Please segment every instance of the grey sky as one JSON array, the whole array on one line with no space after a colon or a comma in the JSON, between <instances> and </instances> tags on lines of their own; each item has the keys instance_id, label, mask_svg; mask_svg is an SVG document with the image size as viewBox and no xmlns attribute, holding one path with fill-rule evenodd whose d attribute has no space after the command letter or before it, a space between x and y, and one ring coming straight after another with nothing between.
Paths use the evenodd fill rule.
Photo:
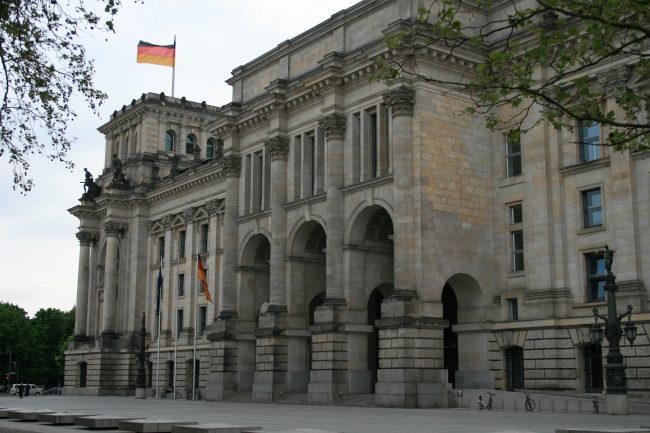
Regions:
<instances>
[{"instance_id":1,"label":"grey sky","mask_svg":"<svg viewBox=\"0 0 650 433\"><path fill-rule=\"evenodd\" d=\"M12 174L6 158L0 159L0 273L0 301L11 302L25 309L31 316L41 308L69 309L75 304L79 247L75 235L79 221L66 211L77 203L82 192L83 168L87 167L95 176L103 169L104 138L95 130L109 119L110 113L146 92L171 93L171 68L136 63L136 47L139 40L160 44L170 44L177 35L176 96L220 106L231 101L231 88L223 82L231 76L230 71L327 19L333 14L354 4L356 0L146 0L144 5L124 0L125 5L116 20L116 34L87 36L83 40L90 58L95 59L96 86L109 95L109 101L101 109L101 119L94 116L89 108L78 102L75 108L79 117L68 129L79 139L69 154L76 164L76 169L70 174L61 164L55 165L42 158L33 158L31 173L37 186L25 197L12 190Z\"/></svg>"}]
</instances>

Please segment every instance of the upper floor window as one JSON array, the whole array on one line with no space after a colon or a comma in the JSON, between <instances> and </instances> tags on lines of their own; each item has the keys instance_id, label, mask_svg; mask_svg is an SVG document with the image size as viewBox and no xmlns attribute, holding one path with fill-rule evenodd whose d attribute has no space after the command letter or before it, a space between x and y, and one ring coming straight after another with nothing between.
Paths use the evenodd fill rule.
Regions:
<instances>
[{"instance_id":1,"label":"upper floor window","mask_svg":"<svg viewBox=\"0 0 650 433\"><path fill-rule=\"evenodd\" d=\"M177 295L178 297L182 297L184 296L185 276L184 274L178 274L178 290Z\"/></svg>"},{"instance_id":2,"label":"upper floor window","mask_svg":"<svg viewBox=\"0 0 650 433\"><path fill-rule=\"evenodd\" d=\"M202 335L205 331L206 327L207 311L207 307L200 307L199 310L199 335Z\"/></svg>"},{"instance_id":3,"label":"upper floor window","mask_svg":"<svg viewBox=\"0 0 650 433\"><path fill-rule=\"evenodd\" d=\"M181 231L179 234L179 244L178 249L179 247L179 252L178 257L181 258L185 257L186 241L186 231Z\"/></svg>"},{"instance_id":4,"label":"upper floor window","mask_svg":"<svg viewBox=\"0 0 650 433\"><path fill-rule=\"evenodd\" d=\"M587 228L599 226L602 226L603 222L602 207L602 201L601 188L583 192L583 197L584 227Z\"/></svg>"},{"instance_id":5,"label":"upper floor window","mask_svg":"<svg viewBox=\"0 0 650 433\"><path fill-rule=\"evenodd\" d=\"M523 235L523 231L519 230L511 233L512 239L513 272L524 271L524 249L523 242L524 244Z\"/></svg>"},{"instance_id":6,"label":"upper floor window","mask_svg":"<svg viewBox=\"0 0 650 433\"><path fill-rule=\"evenodd\" d=\"M600 157L600 127L598 123L594 122L579 122L580 158L581 162L585 162L595 160Z\"/></svg>"},{"instance_id":7,"label":"upper floor window","mask_svg":"<svg viewBox=\"0 0 650 433\"><path fill-rule=\"evenodd\" d=\"M517 138L516 140L509 138L506 134L506 148L507 170L507 177L512 177L522 175L521 145L520 140Z\"/></svg>"},{"instance_id":8,"label":"upper floor window","mask_svg":"<svg viewBox=\"0 0 650 433\"><path fill-rule=\"evenodd\" d=\"M159 237L158 240L158 253L159 259L160 261L164 260L165 241L164 237Z\"/></svg>"},{"instance_id":9,"label":"upper floor window","mask_svg":"<svg viewBox=\"0 0 650 433\"><path fill-rule=\"evenodd\" d=\"M210 139L207 141L206 150L206 158L209 159L213 158L214 156L215 148L216 146L214 140Z\"/></svg>"},{"instance_id":10,"label":"upper floor window","mask_svg":"<svg viewBox=\"0 0 650 433\"><path fill-rule=\"evenodd\" d=\"M169 129L166 133L165 138L165 150L168 151L174 151L175 149L175 136L173 131Z\"/></svg>"},{"instance_id":11,"label":"upper floor window","mask_svg":"<svg viewBox=\"0 0 650 433\"><path fill-rule=\"evenodd\" d=\"M194 153L195 137L191 135L187 135L186 140L185 154L192 154Z\"/></svg>"},{"instance_id":12,"label":"upper floor window","mask_svg":"<svg viewBox=\"0 0 650 433\"><path fill-rule=\"evenodd\" d=\"M510 224L515 224L522 223L523 221L523 213L522 206L520 203L519 205L515 205L510 207L511 219Z\"/></svg>"},{"instance_id":13,"label":"upper floor window","mask_svg":"<svg viewBox=\"0 0 650 433\"><path fill-rule=\"evenodd\" d=\"M605 289L604 291L606 273L604 263L604 256L601 252L600 254L586 254L587 266L588 294L588 302L605 301Z\"/></svg>"},{"instance_id":14,"label":"upper floor window","mask_svg":"<svg viewBox=\"0 0 650 433\"><path fill-rule=\"evenodd\" d=\"M204 224L202 225L201 226L201 252L207 252L208 250L209 242L208 244L209 226L208 224Z\"/></svg>"},{"instance_id":15,"label":"upper floor window","mask_svg":"<svg viewBox=\"0 0 650 433\"><path fill-rule=\"evenodd\" d=\"M518 321L518 300L517 298L513 298L511 299L507 299L509 310L510 321Z\"/></svg>"}]
</instances>

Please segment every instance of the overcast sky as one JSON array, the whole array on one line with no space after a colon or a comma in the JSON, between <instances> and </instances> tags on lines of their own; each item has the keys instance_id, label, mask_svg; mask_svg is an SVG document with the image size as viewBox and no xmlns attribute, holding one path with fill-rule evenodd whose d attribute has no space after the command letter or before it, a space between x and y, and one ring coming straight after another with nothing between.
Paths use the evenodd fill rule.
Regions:
<instances>
[{"instance_id":1,"label":"overcast sky","mask_svg":"<svg viewBox=\"0 0 650 433\"><path fill-rule=\"evenodd\" d=\"M78 102L75 108L79 117L68 128L78 140L69 155L76 164L75 172L66 171L63 165L36 158L31 161L35 187L26 197L13 190L11 167L4 156L0 160L0 300L18 305L32 315L41 308L57 308L68 311L75 304L79 248L75 237L79 221L66 211L77 204L83 190L84 166L96 176L103 168L104 138L96 129L108 120L111 113L145 92L171 93L171 68L136 63L136 47L139 40L162 45L172 43L175 34L177 38L176 96L220 106L231 101L231 88L224 81L230 77L233 69L254 59L278 45L327 19L333 14L354 4L356 0L146 0L144 5L124 0L124 7L116 19L116 35L96 34L83 40L89 57L96 60L96 87L109 94L109 100L101 109L101 118L94 116L91 110Z\"/></svg>"}]
</instances>

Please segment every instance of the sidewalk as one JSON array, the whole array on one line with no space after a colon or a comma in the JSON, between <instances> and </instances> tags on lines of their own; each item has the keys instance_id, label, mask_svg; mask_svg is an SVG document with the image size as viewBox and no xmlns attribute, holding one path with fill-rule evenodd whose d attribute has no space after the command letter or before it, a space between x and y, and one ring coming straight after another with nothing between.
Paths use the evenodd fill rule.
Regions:
<instances>
[{"instance_id":1,"label":"sidewalk","mask_svg":"<svg viewBox=\"0 0 650 433\"><path fill-rule=\"evenodd\" d=\"M650 415L611 416L604 414L572 413L489 411L445 409L398 409L328 406L241 403L228 403L175 401L138 400L131 397L92 397L40 396L23 398L0 396L0 407L23 407L29 409L50 409L62 411L112 415L129 415L155 419L170 419L203 423L219 422L262 426L266 432L303 428L320 429L338 432L355 433L369 432L380 433L554 433L556 428L568 428L629 429L650 423ZM0 432L79 433L87 430L81 427L55 427L46 424L0 419Z\"/></svg>"}]
</instances>

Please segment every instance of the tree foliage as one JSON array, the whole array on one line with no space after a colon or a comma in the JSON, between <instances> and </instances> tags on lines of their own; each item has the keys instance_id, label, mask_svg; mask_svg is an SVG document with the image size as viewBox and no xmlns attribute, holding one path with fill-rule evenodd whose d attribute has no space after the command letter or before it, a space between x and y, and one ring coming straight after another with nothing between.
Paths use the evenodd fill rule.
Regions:
<instances>
[{"instance_id":1,"label":"tree foliage","mask_svg":"<svg viewBox=\"0 0 650 433\"><path fill-rule=\"evenodd\" d=\"M59 382L63 383L63 364L56 359L62 355L62 347L67 344L74 331L75 308L66 312L51 308L39 310L31 320L22 308L12 304L2 302L0 307L0 366L6 370L9 364L9 355L11 351L11 361L16 363L17 376L17 380L23 383L30 383L53 386ZM16 382L16 376L12 376L12 383Z\"/></svg>"},{"instance_id":2,"label":"tree foliage","mask_svg":"<svg viewBox=\"0 0 650 433\"><path fill-rule=\"evenodd\" d=\"M69 170L75 166L66 155L74 141L67 132L68 123L77 116L71 106L73 95L83 98L94 112L108 98L106 94L95 88L93 81L94 67L79 39L82 34L99 30L112 32L114 28L113 19L121 6L121 0L98 0L90 7L82 0L61 3L56 0L2 0L0 6L0 158L6 157L13 167L14 187L24 193L32 189L33 181L29 175L29 158L35 154L44 155L52 161L62 162Z\"/></svg>"},{"instance_id":3,"label":"tree foliage","mask_svg":"<svg viewBox=\"0 0 650 433\"><path fill-rule=\"evenodd\" d=\"M650 95L647 85L630 89L626 85L632 77L648 82L650 71L650 0L537 0L531 1L511 0L496 11L491 0L478 0L474 5L460 0L434 0L428 8L420 8L418 21L408 29L386 36L387 46L397 54L393 59L377 59L383 69L370 80L383 80L389 83L400 77L422 79L470 96L473 102L466 110L468 114L485 116L487 128L511 130L517 136L546 121L557 129L572 128L578 121L590 125L597 122L608 128L604 144L620 151L627 149L647 151L650 143ZM473 71L455 76L428 76L424 73L423 56L428 50L440 52L442 61L474 61L478 65ZM613 98L614 104L606 103L606 98Z\"/></svg>"}]
</instances>

